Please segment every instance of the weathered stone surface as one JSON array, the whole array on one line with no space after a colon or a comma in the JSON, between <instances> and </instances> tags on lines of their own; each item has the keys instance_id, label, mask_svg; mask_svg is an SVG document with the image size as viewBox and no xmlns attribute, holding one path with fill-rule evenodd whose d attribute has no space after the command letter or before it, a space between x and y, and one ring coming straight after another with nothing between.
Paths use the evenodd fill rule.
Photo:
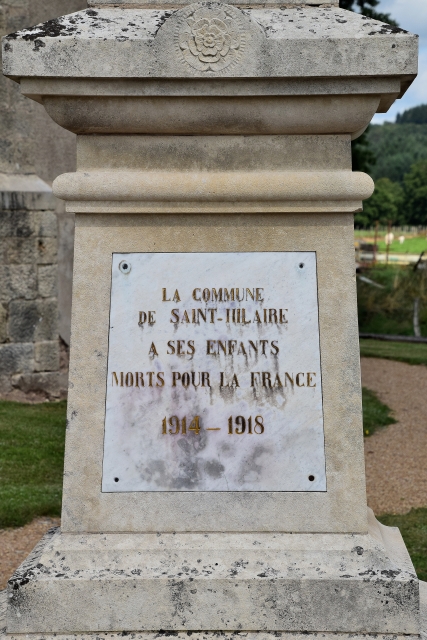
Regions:
<instances>
[{"instance_id":1,"label":"weathered stone surface","mask_svg":"<svg viewBox=\"0 0 427 640\"><path fill-rule=\"evenodd\" d=\"M1 239L0 244L0 258L2 263L11 265L28 264L34 265L56 263L57 259L57 243L56 238L44 237L6 237Z\"/></svg>"},{"instance_id":2,"label":"weathered stone surface","mask_svg":"<svg viewBox=\"0 0 427 640\"><path fill-rule=\"evenodd\" d=\"M37 294L37 275L33 265L20 265L0 265L0 301L7 301L19 298L26 300L33 300Z\"/></svg>"},{"instance_id":3,"label":"weathered stone surface","mask_svg":"<svg viewBox=\"0 0 427 640\"><path fill-rule=\"evenodd\" d=\"M0 343L6 342L7 340L8 335L7 328L7 324L8 314L6 306L2 303L0 303Z\"/></svg>"},{"instance_id":4,"label":"weathered stone surface","mask_svg":"<svg viewBox=\"0 0 427 640\"><path fill-rule=\"evenodd\" d=\"M57 262L57 241L56 237L39 237L37 241L37 252L36 263L40 265L41 264L52 264Z\"/></svg>"},{"instance_id":5,"label":"weathered stone surface","mask_svg":"<svg viewBox=\"0 0 427 640\"><path fill-rule=\"evenodd\" d=\"M35 341L49 341L56 340L58 335L58 315L57 298L47 298L39 301L38 306L40 317L41 318L35 332Z\"/></svg>"},{"instance_id":6,"label":"weathered stone surface","mask_svg":"<svg viewBox=\"0 0 427 640\"><path fill-rule=\"evenodd\" d=\"M10 375L0 375L0 393L5 395L9 394L12 390L13 389ZM1 631L1 626L0 629Z\"/></svg>"},{"instance_id":7,"label":"weathered stone surface","mask_svg":"<svg viewBox=\"0 0 427 640\"><path fill-rule=\"evenodd\" d=\"M56 341L58 337L57 322L57 225L56 216L53 210L55 205L51 188L35 175L8 175L0 174L0 188L2 209L0 213L0 298L1 302L0 315L0 342L9 342L10 349L16 348L21 354L21 361L8 359L8 374L12 376L22 373L22 344L42 340ZM24 371L54 370L58 372L59 364L56 344L56 352L49 356L42 349L39 353L39 362L35 365L32 352ZM10 379L8 384L3 385L6 393L11 391L12 384ZM13 361L17 367L13 370Z\"/></svg>"},{"instance_id":8,"label":"weathered stone surface","mask_svg":"<svg viewBox=\"0 0 427 640\"><path fill-rule=\"evenodd\" d=\"M57 217L54 212L46 211L40 212L35 212L34 217L34 222L35 234L40 237L45 237L56 238L58 234L57 233Z\"/></svg>"},{"instance_id":9,"label":"weathered stone surface","mask_svg":"<svg viewBox=\"0 0 427 640\"><path fill-rule=\"evenodd\" d=\"M161 629L177 631L194 631L218 629L225 631L265 631L352 632L401 633L417 635L419 631L419 589L414 569L398 530L381 526L371 515L370 533L364 535L232 534L228 533L204 534L133 534L66 535L51 531L9 581L8 633L48 632L64 633L102 630L106 632Z\"/></svg>"},{"instance_id":10,"label":"weathered stone surface","mask_svg":"<svg viewBox=\"0 0 427 640\"><path fill-rule=\"evenodd\" d=\"M131 8L145 8L159 5L158 0L88 0L88 6L96 8L110 7ZM280 7L284 8L289 7L318 6L329 8L334 6L339 7L339 0L284 0ZM233 0L227 4L249 7L256 6L266 7L266 6L274 6L275 2L261 2L258 0L247 0L243 3L238 0ZM174 9L178 5L186 5L185 0L162 0L162 7L167 7L169 2Z\"/></svg>"},{"instance_id":11,"label":"weathered stone surface","mask_svg":"<svg viewBox=\"0 0 427 640\"><path fill-rule=\"evenodd\" d=\"M423 640L427 638L427 583L419 581L420 597L420 619L421 623L420 636L393 634L372 634L364 633L356 634L316 632L312 633L306 631L302 633L294 632L280 632L280 637L284 640L415 640L419 637ZM188 631L145 631L128 633L129 640L157 640L160 636L166 640L187 640L189 636ZM277 640L278 632L267 631L259 632L226 631L221 633L221 638L227 640ZM100 633L52 634L46 633L38 634L31 634L32 640L98 640ZM0 592L0 638L2 629L6 624L7 591ZM191 632L191 637L195 640L215 640L218 636L218 632L212 631ZM121 640L124 632L110 632L101 634L109 640ZM20 635L8 634L8 640L20 640Z\"/></svg>"},{"instance_id":12,"label":"weathered stone surface","mask_svg":"<svg viewBox=\"0 0 427 640\"><path fill-rule=\"evenodd\" d=\"M34 351L34 345L30 343L31 344L20 343L22 344L8 344L0 345L0 375L6 375L31 371L33 367Z\"/></svg>"},{"instance_id":13,"label":"weathered stone surface","mask_svg":"<svg viewBox=\"0 0 427 640\"><path fill-rule=\"evenodd\" d=\"M395 76L404 75L414 78L417 72L416 57L418 41L415 36L353 12L332 8L305 7L303 11L296 9L248 9L244 13L231 6L218 4L218 10L225 6L243 39L237 50L239 61L219 70L221 76L236 77L278 77L287 78L304 77ZM215 69L196 68L187 63L177 39L185 27L185 19L200 5L191 5L172 14L166 10L135 9L118 11L110 8L78 13L59 19L52 33L48 23L10 35L4 41L4 74L12 76L27 76L90 78L134 78L199 77L215 75ZM45 99L44 103L49 113L51 101Z\"/></svg>"},{"instance_id":14,"label":"weathered stone surface","mask_svg":"<svg viewBox=\"0 0 427 640\"><path fill-rule=\"evenodd\" d=\"M30 212L26 211L2 210L0 217L0 238L9 237L32 237L35 233L34 219Z\"/></svg>"},{"instance_id":15,"label":"weathered stone surface","mask_svg":"<svg viewBox=\"0 0 427 640\"><path fill-rule=\"evenodd\" d=\"M57 297L58 287L58 268L56 264L49 264L47 265L40 265L38 268L38 289L39 293L43 298L48 297Z\"/></svg>"},{"instance_id":16,"label":"weathered stone surface","mask_svg":"<svg viewBox=\"0 0 427 640\"><path fill-rule=\"evenodd\" d=\"M9 310L9 334L12 341L17 343L35 341L35 335L37 327L41 320L41 316L38 301L34 300L29 301L21 300L15 300L10 303Z\"/></svg>"},{"instance_id":17,"label":"weathered stone surface","mask_svg":"<svg viewBox=\"0 0 427 640\"><path fill-rule=\"evenodd\" d=\"M14 300L10 303L9 310L9 335L14 342L24 342L46 340L52 340L56 338L57 334L57 305L55 299L41 299L28 301L24 300Z\"/></svg>"},{"instance_id":18,"label":"weathered stone surface","mask_svg":"<svg viewBox=\"0 0 427 640\"><path fill-rule=\"evenodd\" d=\"M58 371L59 367L59 345L58 341L48 341L44 342L37 342L34 346L35 371L43 372L44 371Z\"/></svg>"},{"instance_id":19,"label":"weathered stone surface","mask_svg":"<svg viewBox=\"0 0 427 640\"><path fill-rule=\"evenodd\" d=\"M59 397L61 392L59 377L57 372L42 372L38 373L16 374L12 376L12 387L18 389L26 393L43 393L50 397Z\"/></svg>"},{"instance_id":20,"label":"weathered stone surface","mask_svg":"<svg viewBox=\"0 0 427 640\"><path fill-rule=\"evenodd\" d=\"M36 263L37 251L37 240L34 238L11 237L1 238L0 247L0 261L4 264L32 264Z\"/></svg>"}]
</instances>

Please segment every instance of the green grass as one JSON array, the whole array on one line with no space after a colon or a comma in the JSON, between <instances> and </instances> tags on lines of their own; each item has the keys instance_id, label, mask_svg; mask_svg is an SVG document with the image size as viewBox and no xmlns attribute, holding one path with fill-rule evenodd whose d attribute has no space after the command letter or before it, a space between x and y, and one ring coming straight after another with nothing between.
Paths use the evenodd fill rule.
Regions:
<instances>
[{"instance_id":1,"label":"green grass","mask_svg":"<svg viewBox=\"0 0 427 640\"><path fill-rule=\"evenodd\" d=\"M37 516L59 516L61 507L63 465L66 417L66 402L50 403L31 405L4 401L0 401L0 528L23 525Z\"/></svg>"},{"instance_id":2,"label":"green grass","mask_svg":"<svg viewBox=\"0 0 427 640\"><path fill-rule=\"evenodd\" d=\"M404 243L400 244L399 240L395 239L393 243L391 244L389 249L390 253L405 254L416 254L418 255L422 253L420 252L427 251L427 238L424 236L416 236L418 237L409 238L405 239ZM378 243L379 251L385 253L386 251L386 245L383 239L384 234L382 234L382 240Z\"/></svg>"},{"instance_id":3,"label":"green grass","mask_svg":"<svg viewBox=\"0 0 427 640\"><path fill-rule=\"evenodd\" d=\"M389 407L380 402L375 393L366 388L362 388L363 416L363 428L365 436L370 436L379 428L395 423L396 421L391 414L391 411Z\"/></svg>"},{"instance_id":4,"label":"green grass","mask_svg":"<svg viewBox=\"0 0 427 640\"><path fill-rule=\"evenodd\" d=\"M427 365L427 344L408 343L376 340L364 339L360 339L360 353L362 357L375 357L399 361L414 365Z\"/></svg>"},{"instance_id":5,"label":"green grass","mask_svg":"<svg viewBox=\"0 0 427 640\"><path fill-rule=\"evenodd\" d=\"M400 515L387 515L379 516L378 519L383 525L398 527L407 546L410 555L418 576L420 580L427 581L427 508L412 509L408 514Z\"/></svg>"}]
</instances>

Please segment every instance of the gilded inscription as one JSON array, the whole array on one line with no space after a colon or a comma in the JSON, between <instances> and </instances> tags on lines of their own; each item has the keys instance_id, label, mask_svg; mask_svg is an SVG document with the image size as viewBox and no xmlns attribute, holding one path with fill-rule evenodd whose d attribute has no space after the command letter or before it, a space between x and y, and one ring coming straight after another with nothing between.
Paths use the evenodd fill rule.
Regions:
<instances>
[{"instance_id":1,"label":"gilded inscription","mask_svg":"<svg viewBox=\"0 0 427 640\"><path fill-rule=\"evenodd\" d=\"M108 367L103 491L218 490L281 491L326 490L317 298L316 258L314 253L278 254L126 254L113 256L109 363ZM120 267L124 259L129 267L125 272ZM164 273L172 274L165 282Z\"/></svg>"}]
</instances>

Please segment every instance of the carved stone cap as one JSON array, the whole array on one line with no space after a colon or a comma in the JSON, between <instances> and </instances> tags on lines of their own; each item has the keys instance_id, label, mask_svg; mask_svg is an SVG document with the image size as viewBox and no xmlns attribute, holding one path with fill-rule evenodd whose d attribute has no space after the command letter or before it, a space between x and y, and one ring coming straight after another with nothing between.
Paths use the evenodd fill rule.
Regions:
<instances>
[{"instance_id":1,"label":"carved stone cap","mask_svg":"<svg viewBox=\"0 0 427 640\"><path fill-rule=\"evenodd\" d=\"M168 7L169 8L176 8L184 6L188 4L188 0L88 0L88 6L95 8L156 8ZM319 7L339 7L339 0L284 0L282 3L277 0L227 0L227 4L238 6L242 8L257 7L261 7L265 8L270 7L279 6L283 8L294 8L306 6Z\"/></svg>"}]
</instances>

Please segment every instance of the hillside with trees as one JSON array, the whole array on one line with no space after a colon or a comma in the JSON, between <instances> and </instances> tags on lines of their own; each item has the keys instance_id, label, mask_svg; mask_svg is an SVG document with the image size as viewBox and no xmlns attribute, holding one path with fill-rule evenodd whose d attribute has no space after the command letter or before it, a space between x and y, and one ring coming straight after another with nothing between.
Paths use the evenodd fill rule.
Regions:
<instances>
[{"instance_id":1,"label":"hillside with trees","mask_svg":"<svg viewBox=\"0 0 427 640\"><path fill-rule=\"evenodd\" d=\"M427 160L427 118L425 123L416 124L410 121L400 124L396 122L396 124L386 123L382 125L371 125L367 135L368 146L376 159L369 172L371 176L375 181L381 178L387 178L394 182L403 183L405 174L409 171L412 165L421 160ZM405 119L407 111L400 117Z\"/></svg>"},{"instance_id":2,"label":"hillside with trees","mask_svg":"<svg viewBox=\"0 0 427 640\"><path fill-rule=\"evenodd\" d=\"M377 221L381 224L427 226L427 105L420 105L397 116L396 123L386 123L382 125L371 125L366 133L353 146L353 169L368 172L374 180L376 185L375 193L364 205L364 211L356 216L355 221L356 227L371 227Z\"/></svg>"}]
</instances>

